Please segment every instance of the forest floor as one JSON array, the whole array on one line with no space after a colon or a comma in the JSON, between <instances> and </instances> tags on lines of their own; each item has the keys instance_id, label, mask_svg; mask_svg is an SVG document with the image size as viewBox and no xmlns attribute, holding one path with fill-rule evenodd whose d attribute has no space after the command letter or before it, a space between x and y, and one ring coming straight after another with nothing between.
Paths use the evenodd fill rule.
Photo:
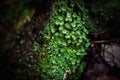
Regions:
<instances>
[{"instance_id":1,"label":"forest floor","mask_svg":"<svg viewBox=\"0 0 120 80\"><path fill-rule=\"evenodd\" d=\"M32 64L34 62L35 62L38 54L33 50L34 42L36 42L40 44L42 44L43 43L36 38L37 37L41 36L39 35L38 35L40 30L42 30L49 17L50 13L50 7L48 6L45 8L48 10L42 10L33 16L33 17L30 22L27 22L24 26L22 30L19 34L17 34L15 41L10 49L6 51L7 54L2 58L6 59L3 66L5 66L7 67L3 67L3 75L4 73L6 76L6 70L9 77L15 77L11 75L15 72L10 72L9 73L9 69L10 69L16 70L17 68L22 67L24 68L24 64L29 63L33 65L35 66L38 64L36 63ZM84 57L86 58L84 60L86 61L87 65L84 71L84 72L81 77L80 80L120 80L120 67L116 66L119 65L114 62L110 62L114 64L113 65L109 64L108 63L105 59L104 56L101 56L102 51L103 53L102 46L107 44L111 45L111 43L119 43L116 41L113 42L99 43L92 43L88 50L88 55ZM98 39L99 41L99 35L98 38L92 38L96 40ZM111 57L111 61L115 61L112 59L116 58L116 57L112 58ZM39 77L36 72L35 77ZM21 64L19 62L25 62ZM119 51L119 55L120 57L120 53ZM7 69L4 70L4 68L5 68ZM9 64L9 68L7 66L8 66ZM107 56L110 57L112 56ZM23 60L25 61L20 61ZM90 35L89 37L91 37ZM104 38L106 38L105 36ZM12 60L13 62L11 62ZM10 64L12 63L12 65ZM34 78L32 79L34 80ZM120 47L119 48L120 50Z\"/></svg>"}]
</instances>

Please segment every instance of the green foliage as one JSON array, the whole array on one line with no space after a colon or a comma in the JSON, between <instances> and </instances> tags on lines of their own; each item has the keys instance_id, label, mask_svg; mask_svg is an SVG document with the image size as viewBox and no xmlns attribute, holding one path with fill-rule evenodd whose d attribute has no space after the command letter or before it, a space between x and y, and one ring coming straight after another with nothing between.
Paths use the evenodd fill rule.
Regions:
<instances>
[{"instance_id":1,"label":"green foliage","mask_svg":"<svg viewBox=\"0 0 120 80\"><path fill-rule=\"evenodd\" d=\"M84 56L85 54L86 56L86 50L90 44L88 39L86 36L89 32L86 28L85 26L87 26L86 20L88 19L87 15L84 10L85 10L84 6L80 4L77 4L77 2L73 0L69 1L71 2L65 1L64 0L60 2L58 0L54 5L52 9L53 12L49 20L43 33L44 39L44 43L39 53L41 54L41 64L40 62L41 75L44 80L51 79L60 80L67 79L67 77L71 78L74 77L78 78L83 71L85 64L83 64L82 60ZM76 13L74 8L76 8L77 6L79 10ZM79 74L76 73L76 70L79 69ZM35 47L35 52L37 49L37 47ZM75 74L77 74L77 75L75 76ZM69 75L70 75L72 76L68 76Z\"/></svg>"}]
</instances>

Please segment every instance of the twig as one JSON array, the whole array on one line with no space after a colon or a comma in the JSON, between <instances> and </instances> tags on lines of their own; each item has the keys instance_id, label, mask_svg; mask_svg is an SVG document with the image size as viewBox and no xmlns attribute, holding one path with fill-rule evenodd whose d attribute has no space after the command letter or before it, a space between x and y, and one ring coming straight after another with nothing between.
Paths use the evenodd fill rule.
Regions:
<instances>
[{"instance_id":1,"label":"twig","mask_svg":"<svg viewBox=\"0 0 120 80\"><path fill-rule=\"evenodd\" d=\"M117 41L120 41L120 39L115 39L111 40L100 40L96 41L92 41L90 42L95 44L96 43L105 43Z\"/></svg>"}]
</instances>

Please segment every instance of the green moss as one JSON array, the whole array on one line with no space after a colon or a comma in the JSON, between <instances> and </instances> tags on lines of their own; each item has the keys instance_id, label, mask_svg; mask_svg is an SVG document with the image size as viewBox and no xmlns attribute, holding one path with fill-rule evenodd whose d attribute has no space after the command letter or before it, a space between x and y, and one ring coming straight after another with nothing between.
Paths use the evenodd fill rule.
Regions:
<instances>
[{"instance_id":1,"label":"green moss","mask_svg":"<svg viewBox=\"0 0 120 80\"><path fill-rule=\"evenodd\" d=\"M61 80L66 79L69 77L69 79L71 79L76 76L76 80L80 75L75 71L78 69L80 74L83 72L85 65L84 61L83 63L82 60L84 56L85 56L87 52L86 51L90 43L87 37L86 36L89 32L85 27L87 23L85 23L86 19L87 19L86 16L87 15L84 10L84 7L81 5L79 5L79 10L77 11L81 10L81 6L82 7L82 11L84 11L83 13L77 12L74 10L76 6L74 6L74 5L78 5L75 1L72 1L68 2L63 0L63 1L60 2L58 1L57 0L53 7L53 12L47 24L46 25L46 29L45 27L43 34L44 38L44 43L43 47L39 49L39 52L41 55L42 62L40 63L41 75L44 80L49 79ZM73 5L71 8L68 4L68 3ZM81 15L84 16L86 17L81 17ZM38 48L35 48L35 52L36 50ZM63 5L65 4L66 6ZM77 74L79 75L76 75ZM69 76L70 75L72 76Z\"/></svg>"}]
</instances>

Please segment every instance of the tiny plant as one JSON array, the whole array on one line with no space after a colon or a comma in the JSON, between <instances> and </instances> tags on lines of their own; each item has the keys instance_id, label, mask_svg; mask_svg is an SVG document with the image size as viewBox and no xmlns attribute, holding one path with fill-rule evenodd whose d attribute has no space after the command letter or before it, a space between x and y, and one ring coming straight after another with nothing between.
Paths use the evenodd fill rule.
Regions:
<instances>
[{"instance_id":1,"label":"tiny plant","mask_svg":"<svg viewBox=\"0 0 120 80\"><path fill-rule=\"evenodd\" d=\"M82 60L84 56L87 52L86 51L90 43L87 37L86 36L89 32L85 27L87 23L85 21L87 18L85 13L84 8L81 4L81 6L78 11L79 12L75 12L75 7L79 5L75 3L77 2L72 0L69 2L65 0L61 0L63 1L56 1L53 6L52 14L43 32L44 33L43 36L44 42L43 47L39 50L42 50L39 52L43 55L41 56L42 60L40 66L41 71L41 75L44 80L50 79L61 80L67 79L69 77L73 77L72 73L73 74L75 74L77 69L79 69L79 73L81 74L82 73L85 66L85 64ZM80 76L76 75L76 80L78 76L79 77ZM82 14L83 11L84 14ZM35 50L37 49L36 47ZM80 12L81 10L82 12ZM69 76L70 75L72 76Z\"/></svg>"}]
</instances>

